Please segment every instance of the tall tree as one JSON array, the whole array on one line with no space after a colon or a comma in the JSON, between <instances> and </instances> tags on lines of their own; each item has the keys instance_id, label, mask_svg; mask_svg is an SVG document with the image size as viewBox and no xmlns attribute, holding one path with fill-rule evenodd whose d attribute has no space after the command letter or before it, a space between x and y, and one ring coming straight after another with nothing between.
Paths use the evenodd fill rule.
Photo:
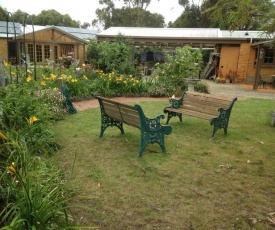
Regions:
<instances>
[{"instance_id":1,"label":"tall tree","mask_svg":"<svg viewBox=\"0 0 275 230\"><path fill-rule=\"evenodd\" d=\"M215 5L207 10L205 11L211 13L211 22L215 24L219 25L219 27L223 29L236 30L253 30L260 29L262 23L266 23L267 18L267 14L274 9L274 3L270 0L229 0L225 1L223 0L219 0Z\"/></svg>"},{"instance_id":2,"label":"tall tree","mask_svg":"<svg viewBox=\"0 0 275 230\"><path fill-rule=\"evenodd\" d=\"M5 8L2 8L0 5L0 21L6 21L7 16L7 12Z\"/></svg>"},{"instance_id":3,"label":"tall tree","mask_svg":"<svg viewBox=\"0 0 275 230\"><path fill-rule=\"evenodd\" d=\"M145 11L150 4L151 0L122 0L124 1L124 5L129 8L138 8L145 9Z\"/></svg>"},{"instance_id":4,"label":"tall tree","mask_svg":"<svg viewBox=\"0 0 275 230\"><path fill-rule=\"evenodd\" d=\"M145 27L164 27L164 17L159 14L154 14L146 10L151 1L152 0L124 0L124 5L121 9L115 8L114 0L100 0L99 2L103 7L96 10L97 19L92 21L92 25L97 27L106 29L112 26L122 26Z\"/></svg>"},{"instance_id":5,"label":"tall tree","mask_svg":"<svg viewBox=\"0 0 275 230\"><path fill-rule=\"evenodd\" d=\"M41 26L50 25L54 25L56 26L61 25L67 27L75 27L88 28L91 24L87 22L83 22L82 26L80 21L73 20L68 14L63 15L58 12L55 10L43 10L37 15L34 14L29 17L26 18L26 22L27 24L31 24L33 19L33 21L34 25L43 25ZM13 17L15 22L23 23L23 22L25 15L29 14L20 10L15 11L17 12L12 13L12 18L9 19L11 22ZM0 21L6 21L7 17L7 13L8 14L6 9L0 6Z\"/></svg>"},{"instance_id":6,"label":"tall tree","mask_svg":"<svg viewBox=\"0 0 275 230\"><path fill-rule=\"evenodd\" d=\"M201 20L201 11L199 6L197 5L192 4L190 7L190 5L186 5L184 12L172 23L169 23L169 27L180 28L198 28Z\"/></svg>"},{"instance_id":7,"label":"tall tree","mask_svg":"<svg viewBox=\"0 0 275 230\"><path fill-rule=\"evenodd\" d=\"M53 10L44 10L39 13L34 19L34 24L39 25L44 25L42 26L51 25L68 27L78 27L80 26L80 22L78 21L72 20L70 16L67 14L63 15L56 11L57 10L51 9Z\"/></svg>"},{"instance_id":8,"label":"tall tree","mask_svg":"<svg viewBox=\"0 0 275 230\"><path fill-rule=\"evenodd\" d=\"M204 0L201 6L201 20L199 24L199 27L202 28L218 28L219 26L220 25L216 22L211 22L210 17L211 19L211 12L207 11L208 9L212 7L216 4L217 4L218 0Z\"/></svg>"}]
</instances>

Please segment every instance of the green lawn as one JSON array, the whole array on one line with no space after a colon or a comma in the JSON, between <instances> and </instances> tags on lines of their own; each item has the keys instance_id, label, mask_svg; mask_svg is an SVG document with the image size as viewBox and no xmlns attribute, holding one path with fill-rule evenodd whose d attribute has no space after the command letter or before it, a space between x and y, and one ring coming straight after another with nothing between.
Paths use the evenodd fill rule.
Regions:
<instances>
[{"instance_id":1,"label":"green lawn","mask_svg":"<svg viewBox=\"0 0 275 230\"><path fill-rule=\"evenodd\" d=\"M116 127L106 129L103 138L99 138L100 128L100 112L99 108L85 110L73 115L67 116L65 120L57 122L53 127L58 143L63 147L51 160L57 163L64 172L69 185L75 192L75 198L72 204L73 210L81 226L96 226L100 229L227 229L272 229L271 223L268 219L268 214L275 211L275 127L270 126L271 118L269 114L270 110L275 110L275 101L264 99L243 99L237 101L234 105L231 116L227 136L220 129L211 139L212 129L208 121L198 119L190 117L183 117L184 121L180 123L178 118L171 118L172 133L165 138L165 142L167 153L163 154L158 144L148 145L141 159L137 160L140 139L139 130L130 126L124 125L125 134L121 135ZM163 113L163 108L168 105L167 102L143 102L139 103L148 117L153 117Z\"/></svg>"}]
</instances>

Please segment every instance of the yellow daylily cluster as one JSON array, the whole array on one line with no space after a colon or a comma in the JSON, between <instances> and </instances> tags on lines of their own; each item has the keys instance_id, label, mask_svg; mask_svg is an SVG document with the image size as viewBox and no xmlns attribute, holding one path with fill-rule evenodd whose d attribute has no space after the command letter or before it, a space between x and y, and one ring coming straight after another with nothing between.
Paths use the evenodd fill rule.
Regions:
<instances>
[{"instance_id":1,"label":"yellow daylily cluster","mask_svg":"<svg viewBox=\"0 0 275 230\"><path fill-rule=\"evenodd\" d=\"M44 81L43 80L40 84L42 85L40 86L46 86L46 82Z\"/></svg>"},{"instance_id":2,"label":"yellow daylily cluster","mask_svg":"<svg viewBox=\"0 0 275 230\"><path fill-rule=\"evenodd\" d=\"M27 122L31 125L35 122L39 120L36 116L34 116L30 117L28 120L27 118Z\"/></svg>"},{"instance_id":3,"label":"yellow daylily cluster","mask_svg":"<svg viewBox=\"0 0 275 230\"><path fill-rule=\"evenodd\" d=\"M10 166L7 167L7 173L13 176L16 172L15 165L15 164L13 161Z\"/></svg>"},{"instance_id":4,"label":"yellow daylily cluster","mask_svg":"<svg viewBox=\"0 0 275 230\"><path fill-rule=\"evenodd\" d=\"M26 82L30 82L32 79L29 75L26 80Z\"/></svg>"}]
</instances>

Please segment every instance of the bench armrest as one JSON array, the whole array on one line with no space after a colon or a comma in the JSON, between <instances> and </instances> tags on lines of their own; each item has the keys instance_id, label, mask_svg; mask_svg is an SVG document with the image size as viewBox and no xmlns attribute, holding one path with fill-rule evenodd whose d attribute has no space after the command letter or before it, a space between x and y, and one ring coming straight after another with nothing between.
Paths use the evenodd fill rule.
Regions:
<instances>
[{"instance_id":1,"label":"bench armrest","mask_svg":"<svg viewBox=\"0 0 275 230\"><path fill-rule=\"evenodd\" d=\"M181 96L181 97L177 99L173 98L170 98L169 100L170 106L167 107L170 108L179 108L182 104L182 103L186 90L185 90Z\"/></svg>"},{"instance_id":2,"label":"bench armrest","mask_svg":"<svg viewBox=\"0 0 275 230\"><path fill-rule=\"evenodd\" d=\"M150 118L146 117L142 109L139 105L138 106L137 104L133 106L138 110L140 117L141 126L141 130L149 133L156 132L162 132L165 134L169 134L173 131L172 130L171 126L165 125L161 125L160 120L165 118L165 116L161 114L162 115L159 115L154 118Z\"/></svg>"}]
</instances>

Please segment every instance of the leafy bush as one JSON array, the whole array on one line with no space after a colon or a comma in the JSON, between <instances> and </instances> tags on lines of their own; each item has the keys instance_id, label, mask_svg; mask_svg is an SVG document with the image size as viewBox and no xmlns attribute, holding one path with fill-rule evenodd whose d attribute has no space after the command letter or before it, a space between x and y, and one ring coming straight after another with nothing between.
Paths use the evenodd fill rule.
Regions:
<instances>
[{"instance_id":1,"label":"leafy bush","mask_svg":"<svg viewBox=\"0 0 275 230\"><path fill-rule=\"evenodd\" d=\"M208 85L202 82L198 82L198 83L194 85L194 90L198 92L205 93L209 93L209 89Z\"/></svg>"},{"instance_id":2,"label":"leafy bush","mask_svg":"<svg viewBox=\"0 0 275 230\"><path fill-rule=\"evenodd\" d=\"M186 79L192 77L196 75L200 69L199 63L201 62L201 55L199 51L195 50L188 46L185 46L181 48L176 48L175 55L171 55L167 54L166 57L166 62L162 63L157 63L155 66L155 70L151 77L151 83L152 83L149 87L148 91L149 95L162 96L171 96L174 94L180 94L187 86Z\"/></svg>"},{"instance_id":3,"label":"leafy bush","mask_svg":"<svg viewBox=\"0 0 275 230\"><path fill-rule=\"evenodd\" d=\"M138 76L134 75L139 73L135 68L133 57L132 58L133 52L133 48L126 39L121 36L114 42L104 42L98 43L94 40L92 40L88 48L87 53L87 59L99 69L103 70L105 73L109 73L114 72L118 74L132 75L136 77Z\"/></svg>"},{"instance_id":4,"label":"leafy bush","mask_svg":"<svg viewBox=\"0 0 275 230\"><path fill-rule=\"evenodd\" d=\"M49 129L49 123L53 116L57 116L50 110L55 109L60 105L55 105L55 100L45 96L41 96L41 91L29 88L28 85L10 85L5 88L5 95L0 106L0 130L7 133L15 139L29 147L32 153L36 154L45 153L53 153L58 147L52 134ZM59 119L61 114L58 111ZM36 96L40 94L40 98ZM58 96L58 103L60 100Z\"/></svg>"},{"instance_id":5,"label":"leafy bush","mask_svg":"<svg viewBox=\"0 0 275 230\"><path fill-rule=\"evenodd\" d=\"M199 50L194 50L190 46L186 46L182 47L175 48L175 55L166 54L166 62L159 64L159 63L155 65L155 70L152 77L157 85L151 87L160 89L158 93L162 96L162 92L164 92L170 96L176 92L183 91L186 87L186 79L196 76L200 68L199 63L201 63L202 56Z\"/></svg>"},{"instance_id":6,"label":"leafy bush","mask_svg":"<svg viewBox=\"0 0 275 230\"><path fill-rule=\"evenodd\" d=\"M5 226L3 229L63 229L67 228L74 223L67 204L70 196L62 179L62 175L56 168L45 163L45 161L38 157L33 157L24 145L22 145L15 139L10 139L8 136L6 143L12 150L6 161L1 161L0 168L0 187L1 191L0 196L0 227Z\"/></svg>"}]
</instances>

